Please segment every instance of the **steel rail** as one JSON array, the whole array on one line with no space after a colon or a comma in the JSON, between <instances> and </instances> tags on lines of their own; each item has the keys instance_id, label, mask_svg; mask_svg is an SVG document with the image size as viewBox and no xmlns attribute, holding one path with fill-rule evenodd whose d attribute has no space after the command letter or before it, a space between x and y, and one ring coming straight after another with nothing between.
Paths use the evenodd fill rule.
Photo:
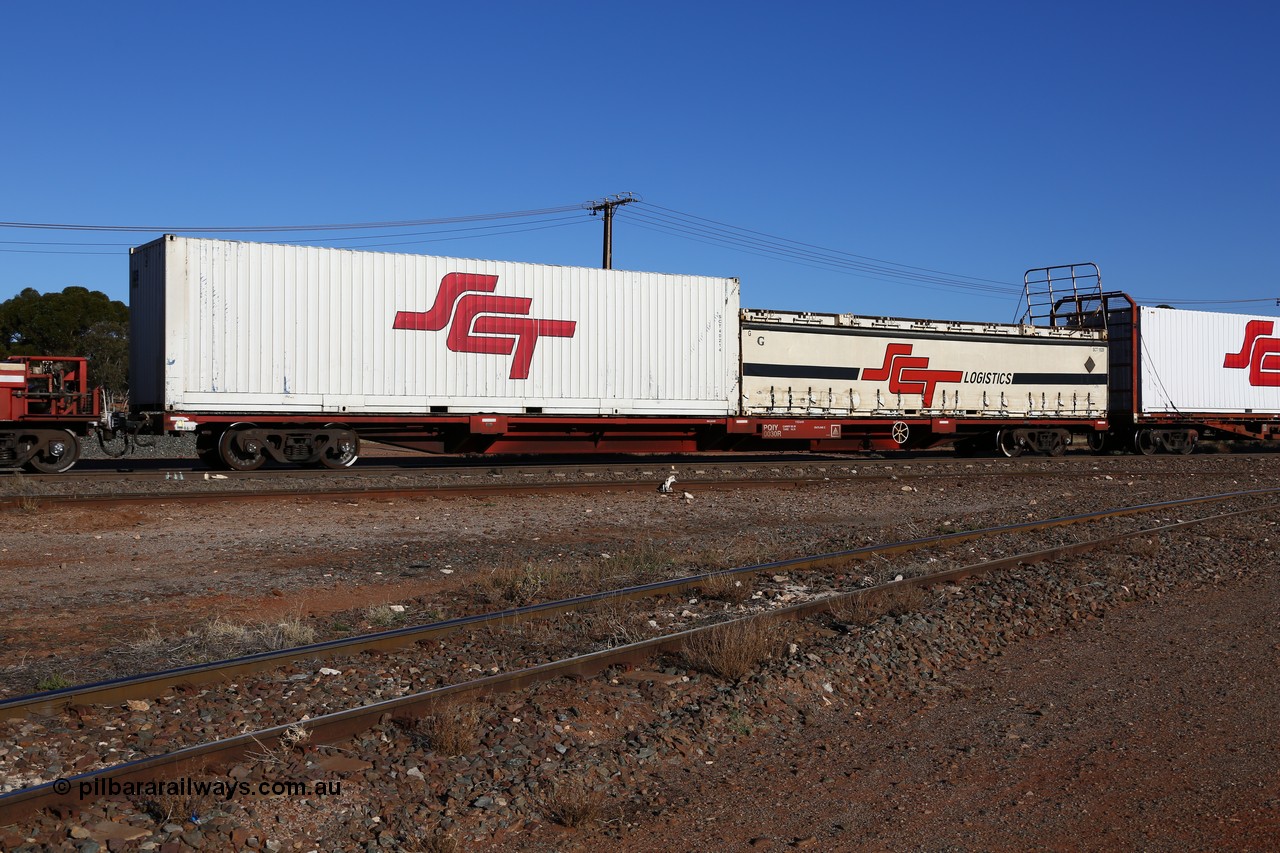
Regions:
<instances>
[{"instance_id":1,"label":"steel rail","mask_svg":"<svg viewBox=\"0 0 1280 853\"><path fill-rule=\"evenodd\" d=\"M82 785L98 791L106 780L120 784L166 778L200 767L223 765L242 758L254 748L265 749L291 729L303 728L310 734L309 742L319 745L334 744L366 730L389 714L392 719L410 719L427 714L442 703L517 690L565 676L591 677L612 666L647 662L655 653L680 651L691 637L734 623L793 621L891 589L913 586L923 587L1051 559L1079 554L1135 537L1169 532L1208 522L1280 508L1278 503L1171 523L969 565L828 596L768 612L705 625L664 636L430 690L315 717L99 769L0 795L0 827L36 810L78 801Z\"/></svg>"},{"instance_id":2,"label":"steel rail","mask_svg":"<svg viewBox=\"0 0 1280 853\"><path fill-rule=\"evenodd\" d=\"M633 468L637 473L652 468L727 468L757 466L787 466L804 468L821 466L895 464L888 460L854 460L798 458L680 459L674 457L649 460L631 460L589 463L569 461L530 462L495 459L478 464L473 460L458 465L459 460L451 459L446 463L397 465L380 463L368 457L362 457L361 464L341 469L293 467L265 467L250 471L221 470L202 467L196 460L180 458L146 460L149 464L135 468L118 467L107 469L77 467L63 474L34 474L15 469L0 469L0 483L6 474L22 474L22 479L35 483L58 483L79 480L137 480L166 479L165 475L182 474L197 479L207 475L232 481L318 479L358 479L376 475L418 476L423 475L486 476L498 470L505 475L530 475L561 472L608 472ZM906 461L932 464L935 460L924 459ZM649 470L647 476L657 476L658 470Z\"/></svg>"},{"instance_id":3,"label":"steel rail","mask_svg":"<svg viewBox=\"0 0 1280 853\"><path fill-rule=\"evenodd\" d=\"M290 498L319 499L336 499L362 497L385 498L439 497L443 498L523 495L535 490L541 492L570 492L635 491L638 487L651 490L653 482L627 481L586 481L509 484L427 484L415 486L373 486L317 491L286 489L198 492L146 493L103 495L44 495L16 496L0 499L0 509L18 509L26 499L62 506L124 506L141 504L172 503L201 504L227 501L244 502ZM831 477L823 478L734 479L716 480L685 480L680 483L681 489L696 488L702 490L769 488L796 488L813 484L856 478Z\"/></svg>"},{"instance_id":4,"label":"steel rail","mask_svg":"<svg viewBox=\"0 0 1280 853\"><path fill-rule=\"evenodd\" d=\"M367 651L402 648L467 628L546 617L578 610L603 601L627 601L689 591L713 578L771 572L812 570L875 557L889 557L928 547L954 544L1011 533L1028 532L1185 506L1280 492L1280 487L1172 500L1028 522L935 535L805 557L792 558L659 581L504 610L300 646L64 688L0 700L0 719L56 714L71 704L112 705L131 699L151 698L174 688L224 682L248 674L268 670L296 660L347 657Z\"/></svg>"},{"instance_id":5,"label":"steel rail","mask_svg":"<svg viewBox=\"0 0 1280 853\"><path fill-rule=\"evenodd\" d=\"M630 491L653 485L654 481L637 477L617 480L470 484L448 483L384 486L372 485L344 488L298 489L220 489L209 491L139 492L95 495L75 493L59 494L29 494L0 496L0 510L22 508L31 501L58 506L129 506L171 502L197 504L225 501L246 502L291 498L330 499L354 498L483 497L521 495L531 491L582 492ZM869 482L990 477L1022 478L1080 476L1079 470L1059 469L1055 470L912 471L840 473L835 472L819 477L770 477L721 479L687 479L678 481L679 490L697 489L702 490L768 488L793 488L831 482ZM1115 478L1140 478L1185 476L1185 471L1131 471L1098 469L1097 473ZM322 484L331 478L316 474L312 479ZM1241 472L1212 472L1226 477Z\"/></svg>"},{"instance_id":6,"label":"steel rail","mask_svg":"<svg viewBox=\"0 0 1280 853\"><path fill-rule=\"evenodd\" d=\"M224 471L196 467L196 460L179 457L139 460L137 468L122 468L117 460L85 460L91 462L111 461L116 467L109 470L79 468L63 474L33 474L14 469L0 469L0 484L6 474L19 474L29 483L168 479L177 474L195 478L206 474L231 481L290 480L346 480L385 475L402 476L440 475L487 476L498 470L504 475L528 476L566 471L573 473L617 472L621 469L632 469L636 477L657 475L646 468L733 468L757 466L788 466L797 468L856 467L870 472L880 468L947 467L982 465L1002 467L997 471L975 471L966 466L961 474L983 476L1040 473L1077 473L1079 465L1119 465L1146 462L1152 465L1184 456L1110 457L1081 453L1060 457L961 457L932 453L885 458L805 454L795 453L789 455L725 454L697 457L675 455L621 458L598 462L576 459L545 461L491 457L483 462L459 457L426 457L416 454L386 457L411 464L382 464L383 457L363 457L360 464L343 470L288 467L266 467L252 471ZM1219 458L1249 462L1273 453L1241 453ZM1056 470L1007 471L1010 467L1030 465L1054 466ZM1121 470L1119 474L1168 476L1174 472ZM905 472L898 476L946 476L946 471L932 472Z\"/></svg>"},{"instance_id":7,"label":"steel rail","mask_svg":"<svg viewBox=\"0 0 1280 853\"><path fill-rule=\"evenodd\" d=\"M771 454L766 451L611 455L549 454L530 459L528 454L483 456L471 455L437 455L408 451L363 456L350 468L330 469L271 464L250 472L208 468L191 456L100 458L83 457L73 470L60 474L29 473L19 468L0 468L0 483L8 475L20 475L31 482L57 482L72 479L106 479L180 472L184 474L218 474L233 479L307 478L349 478L380 474L488 473L496 469L522 473L561 470L599 471L622 468L677 467L728 467L786 465L801 467L850 466L869 468L898 466L1031 465L1039 464L1060 466L1146 464L1188 458L1180 454L1134 455L1096 455L1082 450L1059 457L1036 455L1009 457L996 453L990 455L958 456L945 450L893 451L887 456L852 453L828 453L801 451L784 451ZM1194 460L1213 458L1247 463L1276 456L1275 451L1196 454Z\"/></svg>"}]
</instances>

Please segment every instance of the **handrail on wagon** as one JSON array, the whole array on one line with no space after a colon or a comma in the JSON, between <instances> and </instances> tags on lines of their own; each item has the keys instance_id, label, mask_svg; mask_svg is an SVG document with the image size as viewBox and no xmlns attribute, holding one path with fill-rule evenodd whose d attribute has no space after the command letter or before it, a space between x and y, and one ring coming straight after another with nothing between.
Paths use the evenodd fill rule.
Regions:
<instances>
[{"instance_id":1,"label":"handrail on wagon","mask_svg":"<svg viewBox=\"0 0 1280 853\"><path fill-rule=\"evenodd\" d=\"M1029 269L1024 274L1024 290L1025 310L1019 322L1054 327L1082 327L1105 328L1100 270L1095 262L1084 262Z\"/></svg>"}]
</instances>

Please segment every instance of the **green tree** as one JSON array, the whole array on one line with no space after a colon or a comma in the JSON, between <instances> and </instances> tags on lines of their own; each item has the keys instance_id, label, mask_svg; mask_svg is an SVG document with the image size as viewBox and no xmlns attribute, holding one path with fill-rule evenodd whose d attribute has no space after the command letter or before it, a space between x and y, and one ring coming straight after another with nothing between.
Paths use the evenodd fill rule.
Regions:
<instances>
[{"instance_id":1,"label":"green tree","mask_svg":"<svg viewBox=\"0 0 1280 853\"><path fill-rule=\"evenodd\" d=\"M72 285L62 291L42 294L30 287L0 305L0 357L16 355L83 356L90 360L90 381L116 391L124 391L127 381L129 308L123 303L109 298L103 293Z\"/></svg>"}]
</instances>

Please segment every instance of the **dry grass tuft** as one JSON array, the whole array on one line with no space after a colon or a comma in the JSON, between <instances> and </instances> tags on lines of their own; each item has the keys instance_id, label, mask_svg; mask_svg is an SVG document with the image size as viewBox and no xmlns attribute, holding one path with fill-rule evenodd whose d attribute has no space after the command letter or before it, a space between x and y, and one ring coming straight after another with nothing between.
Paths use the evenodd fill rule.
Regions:
<instances>
[{"instance_id":1,"label":"dry grass tuft","mask_svg":"<svg viewBox=\"0 0 1280 853\"><path fill-rule=\"evenodd\" d=\"M135 801L135 807L149 816L159 825L170 823L182 824L187 821L200 819L216 803L212 794L196 795L169 793L158 793L152 796Z\"/></svg>"},{"instance_id":2,"label":"dry grass tuft","mask_svg":"<svg viewBox=\"0 0 1280 853\"><path fill-rule=\"evenodd\" d=\"M281 747L288 751L303 750L311 738L311 733L301 722L297 722L287 728L280 736Z\"/></svg>"},{"instance_id":3,"label":"dry grass tuft","mask_svg":"<svg viewBox=\"0 0 1280 853\"><path fill-rule=\"evenodd\" d=\"M191 628L179 637L163 636L153 624L141 637L130 644L130 651L137 656L162 659L177 664L235 657L266 651L285 649L314 643L317 635L314 627L298 616L274 622L244 623L234 622L219 616Z\"/></svg>"},{"instance_id":4,"label":"dry grass tuft","mask_svg":"<svg viewBox=\"0 0 1280 853\"><path fill-rule=\"evenodd\" d=\"M26 478L23 472L19 471L14 473L11 480L18 511L25 513L35 513L40 509L39 488L36 484Z\"/></svg>"},{"instance_id":5,"label":"dry grass tuft","mask_svg":"<svg viewBox=\"0 0 1280 853\"><path fill-rule=\"evenodd\" d=\"M405 618L406 610L395 611L387 604L369 606L364 613L365 620L373 627L378 628L390 626Z\"/></svg>"},{"instance_id":6,"label":"dry grass tuft","mask_svg":"<svg viewBox=\"0 0 1280 853\"><path fill-rule=\"evenodd\" d=\"M920 610L924 606L926 599L924 589L918 586L898 586L887 591L888 602L885 611L887 615L897 617Z\"/></svg>"},{"instance_id":7,"label":"dry grass tuft","mask_svg":"<svg viewBox=\"0 0 1280 853\"><path fill-rule=\"evenodd\" d=\"M880 591L867 591L852 599L841 597L833 598L828 604L829 611L835 620L845 625L868 624L880 618L886 611L886 596Z\"/></svg>"},{"instance_id":8,"label":"dry grass tuft","mask_svg":"<svg viewBox=\"0 0 1280 853\"><path fill-rule=\"evenodd\" d=\"M652 631L644 615L625 603L612 598L606 598L577 613L568 626L575 635L605 648L613 648L639 642L651 636Z\"/></svg>"},{"instance_id":9,"label":"dry grass tuft","mask_svg":"<svg viewBox=\"0 0 1280 853\"><path fill-rule=\"evenodd\" d=\"M314 643L317 636L315 628L298 617L271 623L262 623L257 628L258 641L267 645L272 650L297 647Z\"/></svg>"},{"instance_id":10,"label":"dry grass tuft","mask_svg":"<svg viewBox=\"0 0 1280 853\"><path fill-rule=\"evenodd\" d=\"M699 588L703 597L725 601L732 603L741 603L749 600L754 590L754 575L745 573L739 574L718 574L710 577L700 583Z\"/></svg>"},{"instance_id":11,"label":"dry grass tuft","mask_svg":"<svg viewBox=\"0 0 1280 853\"><path fill-rule=\"evenodd\" d=\"M189 790L181 793L181 787L177 780L158 780L159 789L156 793L134 800L134 806L140 811L148 815L159 825L172 822L180 825L187 821L198 821L202 818L218 804L218 798L210 793L193 793ZM207 776L207 766L202 762L191 774L191 778L203 778Z\"/></svg>"},{"instance_id":12,"label":"dry grass tuft","mask_svg":"<svg viewBox=\"0 0 1280 853\"><path fill-rule=\"evenodd\" d=\"M417 848L425 853L456 853L462 849L460 841L455 836L437 828L425 834L420 841L421 846Z\"/></svg>"},{"instance_id":13,"label":"dry grass tuft","mask_svg":"<svg viewBox=\"0 0 1280 853\"><path fill-rule=\"evenodd\" d=\"M527 561L523 562L504 562L487 573L480 575L478 587L488 600L502 604L521 606L562 597L562 592L567 585L564 570L556 565Z\"/></svg>"},{"instance_id":14,"label":"dry grass tuft","mask_svg":"<svg viewBox=\"0 0 1280 853\"><path fill-rule=\"evenodd\" d=\"M730 680L737 680L754 670L760 662L772 656L779 644L778 632L775 626L759 619L752 618L726 622L695 634L685 640L682 656L691 667Z\"/></svg>"},{"instance_id":15,"label":"dry grass tuft","mask_svg":"<svg viewBox=\"0 0 1280 853\"><path fill-rule=\"evenodd\" d=\"M917 586L896 586L883 589L868 590L852 600L845 599L833 600L829 605L830 612L837 621L847 625L862 624L869 624L886 615L894 617L917 611L925 604L926 598L924 590Z\"/></svg>"},{"instance_id":16,"label":"dry grass tuft","mask_svg":"<svg viewBox=\"0 0 1280 853\"><path fill-rule=\"evenodd\" d=\"M1159 556L1163 550L1163 543L1157 538L1138 537L1130 540L1127 545L1127 552L1133 556L1148 560Z\"/></svg>"},{"instance_id":17,"label":"dry grass tuft","mask_svg":"<svg viewBox=\"0 0 1280 853\"><path fill-rule=\"evenodd\" d=\"M539 796L535 798L537 808L547 818L568 828L578 828L595 820L602 812L605 802L604 792L596 791L582 776L570 776L554 783Z\"/></svg>"},{"instance_id":18,"label":"dry grass tuft","mask_svg":"<svg viewBox=\"0 0 1280 853\"><path fill-rule=\"evenodd\" d=\"M608 581L611 586L637 585L670 577L673 573L674 561L671 554L649 543L642 546L635 550L616 555L607 561L608 574L602 577L601 581Z\"/></svg>"},{"instance_id":19,"label":"dry grass tuft","mask_svg":"<svg viewBox=\"0 0 1280 853\"><path fill-rule=\"evenodd\" d=\"M441 755L448 756L462 755L474 748L479 739L479 711L475 706L449 703L437 707L431 715L419 719L414 727L414 733L432 750Z\"/></svg>"},{"instance_id":20,"label":"dry grass tuft","mask_svg":"<svg viewBox=\"0 0 1280 853\"><path fill-rule=\"evenodd\" d=\"M722 547L701 549L676 556L673 561L680 569L682 573L692 573L697 571L708 572L757 564L778 558L783 555L774 555L770 546L750 538L734 540Z\"/></svg>"}]
</instances>

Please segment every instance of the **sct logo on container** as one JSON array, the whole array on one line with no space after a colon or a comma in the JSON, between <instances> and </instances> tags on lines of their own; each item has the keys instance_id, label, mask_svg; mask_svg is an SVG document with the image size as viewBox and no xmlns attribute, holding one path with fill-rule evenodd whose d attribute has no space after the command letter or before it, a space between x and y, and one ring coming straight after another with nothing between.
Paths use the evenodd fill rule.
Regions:
<instances>
[{"instance_id":1,"label":"sct logo on container","mask_svg":"<svg viewBox=\"0 0 1280 853\"><path fill-rule=\"evenodd\" d=\"M951 383L960 382L964 376L962 371L928 369L930 361L928 357L911 356L913 344L887 344L883 363L879 368L865 370L862 375L865 380L878 381L889 380L889 392L896 394L922 394L922 406L931 407L936 384L946 382Z\"/></svg>"},{"instance_id":2,"label":"sct logo on container","mask_svg":"<svg viewBox=\"0 0 1280 853\"><path fill-rule=\"evenodd\" d=\"M529 316L531 298L490 295L497 287L498 276L464 273L449 273L443 277L433 305L427 312L398 311L393 323L394 330L442 331L448 325L446 347L453 352L511 355L514 350L510 379L527 379L538 337L574 337L577 321L536 319Z\"/></svg>"},{"instance_id":3,"label":"sct logo on container","mask_svg":"<svg viewBox=\"0 0 1280 853\"><path fill-rule=\"evenodd\" d=\"M1223 368L1243 369L1247 367L1250 386L1261 387L1280 386L1280 338L1272 336L1274 328L1274 321L1252 320L1246 324L1244 342L1239 352L1225 354Z\"/></svg>"}]
</instances>

